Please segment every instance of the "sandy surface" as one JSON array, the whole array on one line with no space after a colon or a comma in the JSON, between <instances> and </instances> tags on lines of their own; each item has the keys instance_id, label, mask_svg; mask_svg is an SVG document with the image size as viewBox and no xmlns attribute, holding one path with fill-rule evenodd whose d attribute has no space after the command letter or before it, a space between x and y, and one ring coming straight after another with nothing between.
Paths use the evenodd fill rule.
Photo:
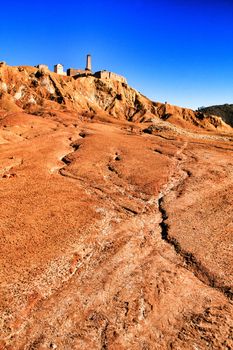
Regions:
<instances>
[{"instance_id":1,"label":"sandy surface","mask_svg":"<svg viewBox=\"0 0 233 350\"><path fill-rule=\"evenodd\" d=\"M1 204L0 217L1 237L0 271L1 289L0 298L1 314L0 323L1 335L0 348L9 350L60 349L64 350L83 349L117 350L126 349L183 349L233 349L232 260L232 206L233 146L230 140L217 134L199 137L195 134L163 130L150 134L141 131L147 127L121 122L89 122L69 116L66 121L58 112L56 118L34 116L21 112L5 114L0 123L0 186Z\"/></svg>"}]
</instances>

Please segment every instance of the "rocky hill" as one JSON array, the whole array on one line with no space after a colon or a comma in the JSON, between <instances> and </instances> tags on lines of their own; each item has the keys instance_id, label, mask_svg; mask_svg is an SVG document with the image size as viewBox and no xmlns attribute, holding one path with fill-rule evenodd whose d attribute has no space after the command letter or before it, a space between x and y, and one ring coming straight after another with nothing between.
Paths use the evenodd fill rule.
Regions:
<instances>
[{"instance_id":1,"label":"rocky hill","mask_svg":"<svg viewBox=\"0 0 233 350\"><path fill-rule=\"evenodd\" d=\"M222 105L218 105L207 107L205 107L199 108L199 111L207 115L210 115L217 116L221 117L224 122L232 126L233 126L233 104L226 104Z\"/></svg>"},{"instance_id":2,"label":"rocky hill","mask_svg":"<svg viewBox=\"0 0 233 350\"><path fill-rule=\"evenodd\" d=\"M36 115L44 115L45 112L60 111L78 112L82 116L93 118L96 116L111 117L132 122L152 122L159 119L163 120L167 120L174 124L189 128L194 126L211 130L220 129L224 130L228 128L219 117L208 117L200 112L195 112L191 110L157 102L153 102L135 90L124 83L108 79L98 79L91 76L75 79L71 77L65 77L45 70L32 67L12 67L2 64L0 67L0 109L7 111L22 111Z\"/></svg>"},{"instance_id":3,"label":"rocky hill","mask_svg":"<svg viewBox=\"0 0 233 350\"><path fill-rule=\"evenodd\" d=\"M182 350L233 349L233 243L232 239L233 171L233 131L218 117L206 117L203 113L151 101L125 84L91 77L76 80L30 67L10 67L3 64L0 68L0 247L0 350L44 350L48 349L75 350L165 350L169 349Z\"/></svg>"}]
</instances>

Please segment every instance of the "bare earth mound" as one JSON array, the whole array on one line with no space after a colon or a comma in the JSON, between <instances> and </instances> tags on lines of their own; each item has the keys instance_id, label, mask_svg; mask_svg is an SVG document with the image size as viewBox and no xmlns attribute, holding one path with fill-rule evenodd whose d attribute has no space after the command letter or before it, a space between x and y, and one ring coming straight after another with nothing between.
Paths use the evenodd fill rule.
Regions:
<instances>
[{"instance_id":1,"label":"bare earth mound","mask_svg":"<svg viewBox=\"0 0 233 350\"><path fill-rule=\"evenodd\" d=\"M152 102L124 84L90 77L77 80L52 74L46 75L31 67L15 68L5 66L1 69L0 112L0 177L1 207L0 216L1 236L0 349L12 350L79 349L119 350L124 349L175 349L180 350L233 349L233 307L232 303L233 283L232 255L233 251L232 236L233 228L231 211L233 199L232 129L216 117L208 118L189 110Z\"/></svg>"}]
</instances>

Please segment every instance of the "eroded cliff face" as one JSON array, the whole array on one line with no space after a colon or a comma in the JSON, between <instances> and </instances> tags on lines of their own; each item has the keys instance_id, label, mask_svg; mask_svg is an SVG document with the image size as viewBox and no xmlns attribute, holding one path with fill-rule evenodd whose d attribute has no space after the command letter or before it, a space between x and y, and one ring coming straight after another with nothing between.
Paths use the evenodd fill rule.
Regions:
<instances>
[{"instance_id":1,"label":"eroded cliff face","mask_svg":"<svg viewBox=\"0 0 233 350\"><path fill-rule=\"evenodd\" d=\"M119 119L134 122L152 122L156 119L169 120L170 122L186 128L194 127L203 128L227 130L229 128L219 117L205 117L205 115L199 112L195 112L191 110L157 102L153 102L126 84L116 81L108 79L98 79L90 76L81 78L76 80L71 77L66 77L44 70L39 70L33 67L11 67L4 65L0 65L0 108L10 111L18 111L23 110L29 113L41 115L50 110L73 111L81 113L85 116L95 117L96 115L109 116Z\"/></svg>"},{"instance_id":2,"label":"eroded cliff face","mask_svg":"<svg viewBox=\"0 0 233 350\"><path fill-rule=\"evenodd\" d=\"M119 350L123 349L180 350L233 349L233 324L232 217L231 212L233 193L232 131L226 127L215 127L205 119L207 126L193 125L189 118L197 118L193 112L176 107L155 104L138 94L147 111L144 116L131 115L130 108L135 108L136 91L128 87L89 78L76 81L51 74L35 78L36 68L26 68L20 72L15 68L5 67L1 88L5 91L1 96L0 129L0 191L1 199L0 222L1 230L0 279L1 283L0 304L0 348L6 350L58 349L67 350L82 349ZM113 107L114 92L122 95ZM27 104L32 95L36 103ZM118 108L123 108L124 112L117 114ZM74 91L80 97L74 98Z\"/></svg>"},{"instance_id":3,"label":"eroded cliff face","mask_svg":"<svg viewBox=\"0 0 233 350\"><path fill-rule=\"evenodd\" d=\"M39 113L43 110L50 108L57 110L72 110L85 113L99 111L106 115L109 114L117 118L130 119L134 118L139 119L147 112L157 112L150 100L142 96L135 90L131 88L127 85L113 80L99 79L92 77L88 77L80 78L76 80L71 77L64 77L54 73L30 67L10 67L4 65L0 67L0 88L2 101L1 106L5 110L14 108L16 110L22 109L28 112ZM9 103L5 104L8 99Z\"/></svg>"}]
</instances>

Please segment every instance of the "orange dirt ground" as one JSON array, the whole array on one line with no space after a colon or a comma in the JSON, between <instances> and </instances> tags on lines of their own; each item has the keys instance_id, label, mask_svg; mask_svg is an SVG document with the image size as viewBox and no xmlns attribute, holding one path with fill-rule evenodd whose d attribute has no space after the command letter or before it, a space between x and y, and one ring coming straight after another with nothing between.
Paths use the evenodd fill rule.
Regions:
<instances>
[{"instance_id":1,"label":"orange dirt ground","mask_svg":"<svg viewBox=\"0 0 233 350\"><path fill-rule=\"evenodd\" d=\"M232 296L233 290L232 245L233 157L232 131L198 131L190 125L188 130L179 127L179 117L170 129L167 122L148 130L148 123L131 122L96 114L94 118L78 118L76 113L56 111L51 115L34 115L21 111L2 111L0 122L0 190L1 200L0 223L1 230L0 279L1 283L0 302L0 349L13 350L77 349L90 350L152 350L174 349L178 350L233 349L233 311Z\"/></svg>"}]
</instances>

